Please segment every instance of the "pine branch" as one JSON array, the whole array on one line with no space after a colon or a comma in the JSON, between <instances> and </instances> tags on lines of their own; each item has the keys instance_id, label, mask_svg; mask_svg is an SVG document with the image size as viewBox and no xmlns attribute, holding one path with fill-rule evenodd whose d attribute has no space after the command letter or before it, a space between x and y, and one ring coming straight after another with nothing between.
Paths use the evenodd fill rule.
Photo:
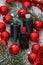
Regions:
<instances>
[{"instance_id":1,"label":"pine branch","mask_svg":"<svg viewBox=\"0 0 43 65\"><path fill-rule=\"evenodd\" d=\"M41 17L43 16L39 17L34 13L28 10L30 9L27 8L29 15L30 13L33 18L33 19L37 20L36 19L42 20L40 21L43 21L41 18L43 18ZM15 11L21 10L17 7L15 8L11 6L8 7L12 10L17 10ZM14 17L18 15L16 13L16 15Z\"/></svg>"},{"instance_id":2,"label":"pine branch","mask_svg":"<svg viewBox=\"0 0 43 65\"><path fill-rule=\"evenodd\" d=\"M19 60L18 65L25 65L23 62L23 57L22 57L19 55L17 55L16 58L18 58L18 62Z\"/></svg>"},{"instance_id":3,"label":"pine branch","mask_svg":"<svg viewBox=\"0 0 43 65\"><path fill-rule=\"evenodd\" d=\"M16 65L18 63L18 65L25 65L25 63L23 63L23 57L24 55L22 55L22 51L20 52L21 53L15 56L9 54L7 55L7 52L5 52L5 51L2 46L0 46L0 56L2 56L4 59L0 62L0 65L1 63L6 62L7 59L7 62L9 62L9 64L11 64L11 65ZM10 56L10 58L9 57ZM6 54L5 53L6 53ZM22 56L21 55L22 55ZM16 61L16 62L15 62Z\"/></svg>"},{"instance_id":4,"label":"pine branch","mask_svg":"<svg viewBox=\"0 0 43 65\"><path fill-rule=\"evenodd\" d=\"M22 61L23 60L20 56L19 54L17 57L19 61L20 65L24 65Z\"/></svg>"},{"instance_id":5,"label":"pine branch","mask_svg":"<svg viewBox=\"0 0 43 65\"><path fill-rule=\"evenodd\" d=\"M12 65L14 65L10 59L9 57L4 54L4 50L1 46L0 48L0 54L4 59L8 60L8 62Z\"/></svg>"}]
</instances>

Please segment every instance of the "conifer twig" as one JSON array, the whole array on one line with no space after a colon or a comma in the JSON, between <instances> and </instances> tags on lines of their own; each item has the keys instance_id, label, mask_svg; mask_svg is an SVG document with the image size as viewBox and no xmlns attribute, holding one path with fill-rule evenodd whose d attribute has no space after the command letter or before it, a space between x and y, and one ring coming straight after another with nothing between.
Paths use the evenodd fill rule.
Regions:
<instances>
[{"instance_id":1,"label":"conifer twig","mask_svg":"<svg viewBox=\"0 0 43 65\"><path fill-rule=\"evenodd\" d=\"M0 55L6 59L8 60L11 65L14 65L8 56L7 56L2 53L3 49L1 46L0 51Z\"/></svg>"},{"instance_id":2,"label":"conifer twig","mask_svg":"<svg viewBox=\"0 0 43 65\"><path fill-rule=\"evenodd\" d=\"M29 11L28 10L29 14L31 14L31 15L34 19L38 19L42 21L40 18L42 17L38 18L38 16L34 14ZM17 8L15 8L11 6L10 8L9 6L10 9L18 11L16 10L19 10L18 6ZM27 9L29 10L28 7ZM15 17L17 14L14 16Z\"/></svg>"}]
</instances>

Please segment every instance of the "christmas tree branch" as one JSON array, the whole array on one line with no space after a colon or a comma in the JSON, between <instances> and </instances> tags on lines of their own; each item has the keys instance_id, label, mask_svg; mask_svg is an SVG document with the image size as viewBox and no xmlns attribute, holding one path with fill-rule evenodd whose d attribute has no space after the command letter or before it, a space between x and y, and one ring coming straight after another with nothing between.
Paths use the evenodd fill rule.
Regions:
<instances>
[{"instance_id":1,"label":"christmas tree branch","mask_svg":"<svg viewBox=\"0 0 43 65\"><path fill-rule=\"evenodd\" d=\"M27 9L29 13L29 15L30 13L34 20L35 18L35 20L38 19L42 21L43 21L41 18L43 17L41 17L39 18L36 14L30 11L29 11L28 7ZM17 10L15 11L20 10L18 7L15 8L11 6L8 7L12 10ZM14 16L15 17L17 14Z\"/></svg>"},{"instance_id":2,"label":"christmas tree branch","mask_svg":"<svg viewBox=\"0 0 43 65\"><path fill-rule=\"evenodd\" d=\"M3 58L4 56L4 59L7 59L10 64L13 65L14 65L10 59L9 57L4 54L4 50L1 45L0 50L0 54Z\"/></svg>"},{"instance_id":3,"label":"christmas tree branch","mask_svg":"<svg viewBox=\"0 0 43 65\"><path fill-rule=\"evenodd\" d=\"M12 10L17 10L17 8L12 7L8 7Z\"/></svg>"},{"instance_id":4,"label":"christmas tree branch","mask_svg":"<svg viewBox=\"0 0 43 65\"><path fill-rule=\"evenodd\" d=\"M10 57L6 55L8 54L4 54L7 53L7 51L6 53L4 49L1 45L0 48L0 56L1 56L5 59L1 61L0 63L1 65L1 62L6 61L4 60L8 60L9 64L14 65L16 65L17 62L18 64L19 65L24 65L26 63L23 63L23 57L21 56L22 52L19 52L21 53L15 56L13 56L11 55L12 58L9 58ZM13 61L13 59L15 64L12 63ZM15 61L16 59L16 63ZM12 62L11 60L12 59ZM19 61L20 62L18 62L18 61Z\"/></svg>"},{"instance_id":5,"label":"christmas tree branch","mask_svg":"<svg viewBox=\"0 0 43 65\"><path fill-rule=\"evenodd\" d=\"M19 54L17 57L19 61L20 65L24 65L22 61L22 59Z\"/></svg>"},{"instance_id":6,"label":"christmas tree branch","mask_svg":"<svg viewBox=\"0 0 43 65\"><path fill-rule=\"evenodd\" d=\"M18 58L19 62L20 65L25 65L25 63L23 61L23 57L24 53L23 55L21 51L20 54L16 56ZM21 57L21 55L22 55L22 56Z\"/></svg>"}]
</instances>

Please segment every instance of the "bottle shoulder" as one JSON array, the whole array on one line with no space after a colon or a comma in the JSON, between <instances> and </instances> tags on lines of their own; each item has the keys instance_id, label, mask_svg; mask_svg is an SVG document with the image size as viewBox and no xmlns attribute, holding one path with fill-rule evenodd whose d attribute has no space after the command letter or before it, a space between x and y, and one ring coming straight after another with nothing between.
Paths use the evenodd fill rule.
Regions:
<instances>
[{"instance_id":1,"label":"bottle shoulder","mask_svg":"<svg viewBox=\"0 0 43 65\"><path fill-rule=\"evenodd\" d=\"M33 19L31 18L28 18L24 19L24 21L33 21Z\"/></svg>"}]
</instances>

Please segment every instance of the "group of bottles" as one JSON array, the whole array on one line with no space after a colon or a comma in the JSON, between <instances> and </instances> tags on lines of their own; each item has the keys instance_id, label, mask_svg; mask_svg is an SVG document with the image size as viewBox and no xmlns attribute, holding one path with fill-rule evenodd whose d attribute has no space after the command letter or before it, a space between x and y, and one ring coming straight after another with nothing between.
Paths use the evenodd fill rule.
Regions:
<instances>
[{"instance_id":1,"label":"group of bottles","mask_svg":"<svg viewBox=\"0 0 43 65\"><path fill-rule=\"evenodd\" d=\"M33 30L33 20L30 15L31 14L26 14L26 15L22 22L23 23L23 27L22 27L16 23L14 24L11 23L11 27L10 25L11 31L11 37L12 37L17 40L18 39L19 39L19 43L21 48L24 49L29 47L29 35Z\"/></svg>"}]
</instances>

